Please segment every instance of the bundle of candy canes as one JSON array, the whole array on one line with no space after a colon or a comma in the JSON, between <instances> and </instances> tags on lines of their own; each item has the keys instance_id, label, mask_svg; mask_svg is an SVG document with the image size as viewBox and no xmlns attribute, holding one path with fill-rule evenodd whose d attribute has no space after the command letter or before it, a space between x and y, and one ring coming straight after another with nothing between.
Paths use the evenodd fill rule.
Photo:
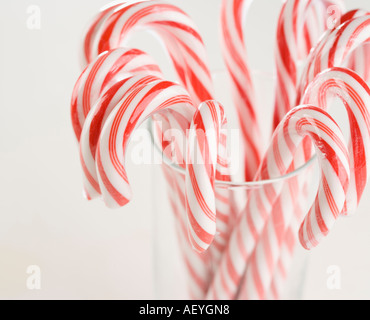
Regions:
<instances>
[{"instance_id":1,"label":"bundle of candy canes","mask_svg":"<svg viewBox=\"0 0 370 320\"><path fill-rule=\"evenodd\" d=\"M280 299L283 290L297 240L306 250L315 247L330 231L339 217L354 213L360 201L368 179L367 165L370 154L370 90L367 83L370 77L369 45L370 33L370 14L362 9L346 12L340 0L287 0L282 5L276 32L276 53L275 112L271 126L274 130L268 150L263 150L259 141L261 135L253 79L247 57L244 23L252 0L223 0L220 14L222 51L231 82L234 107L238 113L243 144L243 174L246 181L266 181L294 171L314 157L319 165L320 182L310 210L305 213L300 201L307 197L309 187L306 175L297 175L291 179L245 192L246 207L240 207L229 188L215 185L231 185L234 178L230 172L231 161L227 149L227 122L225 109L214 97L214 88L204 43L196 25L186 13L170 3L155 0L124 2L105 7L94 19L85 35L83 51L85 68L74 87L71 105L72 123L79 145L85 195L88 200L101 196L108 207L117 208L125 206L132 198L129 180L125 168L126 149L134 131L148 119L152 119L152 133L158 146L181 170L162 165L169 189L169 199L173 210L182 255L188 272L189 294L192 299ZM178 77L178 83L167 81L155 61L144 51L127 47L128 39L139 29L154 32L165 47ZM347 111L350 136L347 140L333 117L333 99L339 99ZM182 135L172 140L170 149L165 138L168 130L176 130ZM328 13L340 11L331 29L328 25ZM184 150L183 139L187 142Z\"/></svg>"}]
</instances>

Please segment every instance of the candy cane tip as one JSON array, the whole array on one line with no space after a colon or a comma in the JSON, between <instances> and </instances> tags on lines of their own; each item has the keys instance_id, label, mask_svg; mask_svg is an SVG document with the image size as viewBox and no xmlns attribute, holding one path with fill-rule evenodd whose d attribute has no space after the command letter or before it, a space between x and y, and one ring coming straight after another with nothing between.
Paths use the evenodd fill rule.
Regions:
<instances>
[{"instance_id":1,"label":"candy cane tip","mask_svg":"<svg viewBox=\"0 0 370 320\"><path fill-rule=\"evenodd\" d=\"M298 238L302 248L308 251L310 251L316 247L317 247L319 243L313 239L311 240L305 238L304 233L304 224L303 222L299 230Z\"/></svg>"},{"instance_id":2,"label":"candy cane tip","mask_svg":"<svg viewBox=\"0 0 370 320\"><path fill-rule=\"evenodd\" d=\"M83 188L82 192L83 190L83 196L87 201L91 201L92 199L92 198L88 192L87 192L86 188Z\"/></svg>"},{"instance_id":3,"label":"candy cane tip","mask_svg":"<svg viewBox=\"0 0 370 320\"><path fill-rule=\"evenodd\" d=\"M101 195L101 193L99 193L94 190L89 189L85 187L83 189L83 196L87 201L91 201L96 199L100 197ZM91 191L88 191L89 190Z\"/></svg>"},{"instance_id":4,"label":"candy cane tip","mask_svg":"<svg viewBox=\"0 0 370 320\"><path fill-rule=\"evenodd\" d=\"M104 196L103 198L104 204L105 204L107 208L114 210L119 209L125 206L131 201L131 196L128 200L127 198L123 199L118 202L116 200L110 199L106 199Z\"/></svg>"}]
</instances>

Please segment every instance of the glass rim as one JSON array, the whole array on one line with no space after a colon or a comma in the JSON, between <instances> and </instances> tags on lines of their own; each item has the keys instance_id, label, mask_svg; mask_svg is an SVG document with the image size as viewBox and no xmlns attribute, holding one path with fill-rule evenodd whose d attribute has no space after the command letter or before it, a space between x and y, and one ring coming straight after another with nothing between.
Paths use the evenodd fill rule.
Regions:
<instances>
[{"instance_id":1,"label":"glass rim","mask_svg":"<svg viewBox=\"0 0 370 320\"><path fill-rule=\"evenodd\" d=\"M250 189L276 183L282 182L290 179L297 176L311 166L315 161L317 156L313 155L308 161L298 168L293 171L281 176L274 178L264 180L256 181L249 181L239 182L229 181L225 181L215 180L215 186L221 188L243 188ZM174 163L164 155L162 151L156 143L155 139L153 134L154 130L152 130L153 119L149 118L147 121L147 129L149 132L151 143L154 147L155 151L162 155L163 163L165 165L171 169L185 176L186 170L178 165Z\"/></svg>"}]
</instances>

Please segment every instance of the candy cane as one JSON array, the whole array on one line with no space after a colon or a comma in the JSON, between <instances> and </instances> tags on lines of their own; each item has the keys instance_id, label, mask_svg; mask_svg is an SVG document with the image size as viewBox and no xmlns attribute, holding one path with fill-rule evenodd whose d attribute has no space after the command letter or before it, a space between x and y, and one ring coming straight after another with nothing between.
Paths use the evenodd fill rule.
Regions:
<instances>
[{"instance_id":1,"label":"candy cane","mask_svg":"<svg viewBox=\"0 0 370 320\"><path fill-rule=\"evenodd\" d=\"M368 179L369 170L365 164L368 162L369 156L368 148L369 144L369 113L366 107L369 103L369 89L365 82L356 74L350 70L339 68L334 68L324 72L316 77L307 90L303 99L304 103L312 103L325 109L329 105L326 100L327 97L338 96L343 102L349 118L351 137L348 147L350 159L351 177L344 210L341 214L349 214L355 212ZM276 298L280 297L282 292L287 270L291 263L292 258L292 252L286 249L280 259L272 280L269 296ZM297 229L297 218L292 220L292 225L286 232L286 238L290 240ZM299 193L304 194L304 192Z\"/></svg>"},{"instance_id":2,"label":"candy cane","mask_svg":"<svg viewBox=\"0 0 370 320\"><path fill-rule=\"evenodd\" d=\"M113 110L107 120L102 130L97 148L96 155L97 167L99 183L103 198L107 206L112 208L125 206L131 200L131 190L124 166L125 152L129 139L133 131L145 120L154 114L165 109L171 108L184 115L185 118L189 119L189 124L196 109L186 91L180 86L168 81L157 81L129 92Z\"/></svg>"},{"instance_id":3,"label":"candy cane","mask_svg":"<svg viewBox=\"0 0 370 320\"><path fill-rule=\"evenodd\" d=\"M277 34L277 51L276 55L277 71L277 80L274 121L274 127L276 127L280 120L291 107L295 106L296 90L298 83L299 65L300 61L304 61L308 56L310 51L321 35L328 27L329 15L336 14L343 12L344 8L342 1L289 1L283 6L279 20ZM291 169L297 168L307 161L311 155L310 144L301 150L301 155L296 157L294 167ZM290 198L295 202L297 198L293 193L298 191L290 187L292 194L289 198L289 194L283 199ZM292 238L288 236L287 240L289 248L293 248ZM300 211L300 203L297 202L295 211ZM273 206L280 209L279 202ZM284 239L282 245L286 244ZM281 239L282 234L277 239Z\"/></svg>"},{"instance_id":4,"label":"candy cane","mask_svg":"<svg viewBox=\"0 0 370 320\"><path fill-rule=\"evenodd\" d=\"M342 213L344 215L355 212L359 204L369 176L369 172L367 165L370 159L370 115L369 111L370 101L370 89L364 80L354 72L350 70L342 68L333 68L323 72L317 76L307 89L302 103L310 103L318 105L326 110L328 106L328 97L333 96L339 97L342 101L347 111L350 127L350 131L351 135L348 146L351 168L351 176L346 204L346 211Z\"/></svg>"},{"instance_id":5,"label":"candy cane","mask_svg":"<svg viewBox=\"0 0 370 320\"><path fill-rule=\"evenodd\" d=\"M275 56L277 71L277 76L274 119L273 127L275 128L290 109L296 106L297 87L299 78L299 62L305 60L313 45L318 41L320 36L327 28L327 23L323 21L328 19L328 8L333 5L339 8L343 8L342 1L289 0L284 3L279 18L277 32L276 52ZM311 18L314 14L314 19Z\"/></svg>"},{"instance_id":6,"label":"candy cane","mask_svg":"<svg viewBox=\"0 0 370 320\"><path fill-rule=\"evenodd\" d=\"M224 203L222 207L218 202L222 199L229 199L228 194L228 190L221 190L214 191L215 200L217 204L217 229L222 233L216 237L210 250L201 254L196 253L189 244L188 235L189 233L188 228L189 228L187 219L183 213L186 209L185 202L189 203L186 199L182 186L185 184L184 178L181 174L177 174L172 168L168 169L164 165L164 173L169 186L171 187L170 196L171 205L175 214L177 225L179 241L182 248L183 256L189 276L188 281L190 294L193 299L203 299L208 288L210 279L212 275L212 266L216 263L217 255L219 252L217 244L227 232L223 227L228 227L227 222L223 220L228 218L228 214L223 216L223 212L228 213L229 206ZM161 136L168 129L175 129L181 132L185 131L187 126L183 121L178 121L179 117L175 117L171 113L175 112L171 110L167 113L171 116L161 115L162 121L160 127L157 128L158 134L157 136ZM225 143L224 132L221 131L220 147L221 151L225 152ZM180 161L180 166L182 166L182 154L175 152L176 157L176 161ZM221 178L228 179L228 176L221 176L222 171L215 176L219 181ZM217 104L216 102L208 102L204 104L209 105ZM167 158L171 158L170 154L166 153ZM225 165L223 160L220 165ZM162 146L162 149L166 151L166 148ZM162 137L162 141L166 140Z\"/></svg>"},{"instance_id":7,"label":"candy cane","mask_svg":"<svg viewBox=\"0 0 370 320\"><path fill-rule=\"evenodd\" d=\"M369 42L370 38L370 16L365 16L352 19L348 21L326 34L311 53L308 61L302 75L298 89L297 101L300 101L307 87L318 74L326 69L333 67L339 67L343 66L354 51Z\"/></svg>"},{"instance_id":8,"label":"candy cane","mask_svg":"<svg viewBox=\"0 0 370 320\"><path fill-rule=\"evenodd\" d=\"M220 177L226 175L227 163L227 156L221 156L220 150L226 150L226 137L225 133L226 119L223 107L216 102L212 101L207 101L201 105L198 111L194 116L188 136L188 146L186 180L186 197L187 211L190 229L189 236L193 247L199 252L203 252L208 249L216 233L216 199L215 180ZM226 190L225 196L227 200L228 191Z\"/></svg>"},{"instance_id":9,"label":"candy cane","mask_svg":"<svg viewBox=\"0 0 370 320\"><path fill-rule=\"evenodd\" d=\"M336 30L332 31L329 31L319 44L315 49L311 56L311 65L313 58L323 51L323 47L326 43L330 37L335 37L331 34ZM342 18L341 23L366 15L368 14L361 10L356 10L346 13ZM356 197L355 195L351 205L350 203L348 208L346 208L345 211L353 212L357 205L356 201ZM354 54L358 55L359 53L364 54L365 50L359 46L354 48ZM356 66L351 65L351 67L363 73L363 69L359 69L358 62ZM273 283L271 288L274 288L274 291L277 291L279 286ZM367 179L365 174L362 179L362 184L364 184ZM279 265L283 265L288 263L280 260ZM351 184L350 190L353 189L354 184ZM280 277L274 276L274 281ZM352 191L348 194L357 194ZM359 195L363 194L361 190L358 194ZM343 59L343 65L345 65L345 59ZM280 281L280 288L282 283L284 281ZM361 166L362 170L364 170L364 166ZM301 83L301 88L305 88L304 87ZM299 100L301 95L298 95ZM353 158L351 163L354 163ZM358 181L361 181L361 178L359 178ZM354 183L355 180L350 180ZM360 185L359 189L363 188ZM360 200L357 198L357 202ZM352 56L349 54L350 58ZM275 293L275 297L277 296ZM316 104L315 102L312 103ZM327 47L330 48L330 46ZM310 66L310 64L307 65ZM348 200L347 203L348 206ZM298 99L297 102L298 104ZM290 232L291 234L291 229Z\"/></svg>"},{"instance_id":10,"label":"candy cane","mask_svg":"<svg viewBox=\"0 0 370 320\"><path fill-rule=\"evenodd\" d=\"M287 5L293 16L298 14L300 11L300 18L293 20L286 19L289 13L285 11L285 24L279 32L283 31L283 32L287 31L287 38L293 32L297 33L294 38L297 48L291 47L291 53L296 55L294 58L295 62L306 57L311 48L321 34L322 30L326 30L326 12L322 10L334 3L332 2L321 1L320 6L315 5L311 5L311 1L295 1L293 8L293 1L292 1ZM226 62L228 57L231 62L238 60L233 57L238 57L237 52L232 52L232 49L239 48L243 48L244 41L242 35L239 37L235 36L231 36L230 32L226 32L232 28L224 28L228 25L223 21L224 27L223 31L225 46L233 54L228 56L225 54ZM233 13L239 15L236 19L229 19L228 24L232 26L240 22L240 9L244 3L248 7L251 1L224 1L223 19L227 21L227 16L225 8L229 8L229 16L232 16ZM243 83L247 83L250 78L246 64L241 64L245 68L244 74L247 76ZM241 30L241 27L239 23L238 28L234 27L235 33L237 34L237 30ZM233 42L228 38L233 38L238 40L238 42ZM288 25L289 21L292 25ZM304 38L304 42L300 40ZM245 54L242 50L242 55ZM295 92L293 91L293 98ZM284 6L282 13L285 9ZM281 45L279 48L283 48ZM238 22L233 22L235 20ZM243 117L243 122L245 117Z\"/></svg>"},{"instance_id":11,"label":"candy cane","mask_svg":"<svg viewBox=\"0 0 370 320\"><path fill-rule=\"evenodd\" d=\"M97 51L119 46L123 42L136 30L140 28L149 28L156 30L166 41L168 52L173 55L173 59L179 59L178 56L185 61L173 63L177 69L186 62L191 78L194 78L192 67L193 63L189 60L189 56L193 58L197 55L198 69L198 74L200 69L206 69L206 57L203 43L195 27L186 14L174 6L156 1L150 3L135 3L125 4L120 7L115 8L110 18L105 18L106 22L101 24L101 30L97 32L99 39L94 40L98 47ZM184 69L179 74L180 78L190 92L198 91L196 82L192 81L184 81ZM195 101L200 101L210 96L207 94L203 94L201 99L199 94ZM117 39L118 30L120 34ZM138 18L136 21L134 17Z\"/></svg>"},{"instance_id":12,"label":"candy cane","mask_svg":"<svg viewBox=\"0 0 370 320\"><path fill-rule=\"evenodd\" d=\"M300 231L302 244L307 247L323 238L333 225L335 220L343 208L348 187L349 174L348 153L340 129L331 117L322 109L311 106L302 106L292 110L275 132L268 154L260 168L258 175L259 180L284 175L288 169L288 165L292 162L296 149L300 144L304 137L309 136L316 147L321 167L322 177L319 190L314 204L305 219ZM274 203L282 187L281 183L273 186L269 185L251 192L246 209L232 233L226 253L222 258L221 263L212 283L208 297L219 299L231 299L235 298L245 267L253 251L256 242L263 229L271 211L271 207Z\"/></svg>"},{"instance_id":13,"label":"candy cane","mask_svg":"<svg viewBox=\"0 0 370 320\"><path fill-rule=\"evenodd\" d=\"M184 227L181 210L185 210L185 201L187 208L197 206L197 199L189 197L182 192L183 176L172 177L173 169L169 172L165 172L166 179L169 181L169 185L173 185L174 181L178 181L175 185L176 194L171 196L171 205L173 206L179 226L179 237L187 256L184 257L188 270L191 275L190 280L192 297L203 299L208 288L210 278L212 277L212 266L216 265L226 243L229 232L230 224L228 223L229 217L229 207L233 207L228 202L233 200L228 189L213 188L208 194L203 190L197 194L193 191L199 189L194 186L194 180L190 179L190 183L187 184L186 190L188 194L212 198L212 203L216 203L217 227L219 234L215 237L210 250L199 255L195 252L193 253L189 252L188 242L184 240L185 231L190 227L190 232L186 231L186 239L188 239L188 232L191 240L192 234L192 224L187 221ZM206 168L217 168L216 172L211 179L229 181L226 154L226 133L223 127L226 123L225 115L221 106L216 101L207 101L201 105L199 109L193 118L193 122L189 132L188 142L190 151L188 155L191 159L187 161L187 168L191 163L194 170L188 170L188 173L196 171L201 174L196 177L200 185L204 185L210 181L208 174L211 171L201 172ZM211 158L210 150L216 150L212 157L216 159L217 165L209 166L209 159ZM172 122L170 128L179 128L179 131L183 130L179 124ZM197 269L188 260L197 260ZM197 213L205 215L202 207ZM168 118L164 123L168 125L171 121ZM203 161L198 162L200 154L203 158ZM177 197L177 202L172 200ZM203 265L198 262L203 260ZM202 297L198 296L203 292ZM199 145L204 146L199 149ZM203 275L199 278L199 273ZM189 174L187 177L189 183ZM182 203L184 207L180 207ZM160 130L163 130L162 125ZM207 281L200 281L204 279Z\"/></svg>"},{"instance_id":14,"label":"candy cane","mask_svg":"<svg viewBox=\"0 0 370 320\"><path fill-rule=\"evenodd\" d=\"M96 49L97 49L94 41L99 38L99 33L101 32L101 28L113 12L117 8L123 4L109 4L106 8L102 8L98 15L96 16L90 24L84 38L83 49L83 65L85 66L95 59L99 54Z\"/></svg>"},{"instance_id":15,"label":"candy cane","mask_svg":"<svg viewBox=\"0 0 370 320\"><path fill-rule=\"evenodd\" d=\"M160 37L168 52L181 82L187 89L196 104L200 103L211 98L213 94L213 88L211 76L208 66L208 60L203 41L196 27L187 14L175 6L161 1L131 1L121 5L113 10L108 18L105 16L101 18L99 32L90 32L93 34L89 43L93 43L84 54L89 57L93 56L93 52L100 52L124 46L128 39L133 35L135 31L144 29L153 31ZM95 21L95 26L99 19L99 15Z\"/></svg>"},{"instance_id":16,"label":"candy cane","mask_svg":"<svg viewBox=\"0 0 370 320\"><path fill-rule=\"evenodd\" d=\"M301 102L301 97L307 86L318 73L331 66L337 66L346 65L346 61L352 54L363 50L362 45L368 42L368 26L367 18L362 16L367 14L359 10L355 10L344 15L341 22L346 22L338 28L327 32L313 51L310 56L299 85L297 99L297 103ZM354 200L345 211L353 212L357 202ZM341 50L336 51L337 44L340 44ZM345 47L346 51L339 52ZM356 65L356 70L360 71ZM351 185L351 189L353 189L353 185ZM348 193L353 195L353 192Z\"/></svg>"},{"instance_id":17,"label":"candy cane","mask_svg":"<svg viewBox=\"0 0 370 320\"><path fill-rule=\"evenodd\" d=\"M212 255L210 251L205 252L201 254L197 253L190 244L188 233L188 223L186 214L185 193L184 187L185 183L185 176L177 172L166 164L162 168L167 183L169 200L174 214L178 238L181 251L187 274L187 281L190 298L196 300L203 299L207 291L212 273ZM179 115L173 117L169 114L171 110L167 110L166 114L157 114L152 118L156 118L154 122L156 135L154 134L155 142L162 151L166 157L183 168L185 168L185 161L182 146L168 146L166 134L171 130L176 130L181 133L187 130L182 124L187 122L186 119L181 120ZM175 143L181 143L180 139L175 139ZM172 153L174 148L176 152Z\"/></svg>"},{"instance_id":18,"label":"candy cane","mask_svg":"<svg viewBox=\"0 0 370 320\"><path fill-rule=\"evenodd\" d=\"M81 75L76 84L73 91L71 105L71 114L73 127L77 138L79 140L84 122L92 107L103 93L117 82L133 74L140 74L144 73L150 75L161 77L162 76L159 68L151 57L139 50L135 49L120 48L112 51L101 53L93 62L88 65Z\"/></svg>"},{"instance_id":19,"label":"candy cane","mask_svg":"<svg viewBox=\"0 0 370 320\"><path fill-rule=\"evenodd\" d=\"M158 77L141 75L137 77L130 77L120 81L111 87L99 98L97 102L90 111L85 120L80 139L80 158L83 171L84 191L87 199L91 200L99 196L101 193L96 171L96 164L95 160L96 150L101 131L108 116L126 94L138 87L157 81Z\"/></svg>"},{"instance_id":20,"label":"candy cane","mask_svg":"<svg viewBox=\"0 0 370 320\"><path fill-rule=\"evenodd\" d=\"M324 35L311 53L304 70L297 90L297 105L301 102L304 93L307 87L320 72L332 67L336 67L345 66L349 57L355 52L361 48L364 44L369 43L370 37L370 16L361 16L360 11L356 11L342 16L342 20L350 19L337 28L329 31Z\"/></svg>"},{"instance_id":21,"label":"candy cane","mask_svg":"<svg viewBox=\"0 0 370 320\"><path fill-rule=\"evenodd\" d=\"M129 201L131 194L123 165L124 161L124 152L130 135L135 128L143 121L154 113L171 107L172 111L182 113L187 120L191 114L195 110L184 89L172 83L163 81L158 81L130 92L122 99L120 103L111 113L105 124L101 133L96 155L100 188L102 192L103 198L109 207L115 207L124 205ZM189 265L187 269L192 270L192 275L198 284L202 280L207 285L209 284L199 277L198 278L193 274L199 269ZM204 262L199 258L199 265L205 267ZM192 261L197 257L193 257Z\"/></svg>"},{"instance_id":22,"label":"candy cane","mask_svg":"<svg viewBox=\"0 0 370 320\"><path fill-rule=\"evenodd\" d=\"M185 181L185 177L180 174L174 174L173 169L162 166L167 183L169 194L170 205L174 213L178 239L183 259L187 273L187 281L190 298L196 300L204 299L207 291L212 273L212 259L210 251L205 252L201 254L197 253L190 244L188 234L188 225L187 218L185 214L186 210L184 189Z\"/></svg>"},{"instance_id":23,"label":"candy cane","mask_svg":"<svg viewBox=\"0 0 370 320\"><path fill-rule=\"evenodd\" d=\"M157 26L156 29L158 34L162 37L171 56L180 79L192 94L194 100L199 102L209 97L208 93L204 93L202 85L210 83L208 72L206 65L205 51L199 34L188 17L176 7L157 2L155 7L153 0L150 6L152 11L151 15L154 20L150 23L144 19L136 22L135 26L130 25L130 30L120 36L122 41L119 46L127 39L131 32L145 26L152 29L154 22ZM139 0L134 3L133 2L112 7L105 10L97 17L89 30L85 39L85 54L87 61L91 61L100 51L100 45L104 45L102 40L107 34L106 26L110 23L109 20L118 11L123 15L125 11L133 9L137 10L137 16L149 10L143 6L139 8ZM199 72L199 68L191 66L197 63L204 69L204 72ZM194 72L197 72L197 76L203 77L197 83L198 79L194 79ZM180 23L177 23L175 15L182 16ZM121 19L128 18L129 25L132 18L127 15ZM156 16L156 12L163 11L161 17ZM190 40L191 36L199 39L199 41ZM217 195L217 203L219 203L221 198ZM88 156L92 156L90 152L86 149ZM219 217L222 217L220 210L218 209ZM200 43L198 47L193 46ZM199 298L199 294L194 296ZM172 17L175 21L171 22ZM111 48L116 47L113 44ZM89 186L89 183L84 184Z\"/></svg>"},{"instance_id":24,"label":"candy cane","mask_svg":"<svg viewBox=\"0 0 370 320\"><path fill-rule=\"evenodd\" d=\"M206 65L206 56L204 46L201 38L195 26L186 14L176 7L168 4L157 1L145 3L141 2L135 3L125 4L114 9L109 19L104 15L105 22L100 24L102 29L97 33L94 42L97 46L97 50L90 46L90 50L95 50L96 52L120 46L134 31L143 28L149 28L156 31L164 40L168 51L171 56L180 78L182 82L192 94L196 101L200 102L210 97L209 90L203 90L199 84L208 84L210 88L210 74ZM197 79L194 72L197 72ZM90 55L86 52L86 56Z\"/></svg>"},{"instance_id":25,"label":"candy cane","mask_svg":"<svg viewBox=\"0 0 370 320\"><path fill-rule=\"evenodd\" d=\"M349 68L357 72L366 82L370 80L370 68L368 62L368 58L370 55L370 44L368 44L354 50L354 51L349 58L347 65ZM348 12L344 15L343 15L341 19L341 23L344 23L355 18L366 16L370 15L370 12L361 9L357 9Z\"/></svg>"},{"instance_id":26,"label":"candy cane","mask_svg":"<svg viewBox=\"0 0 370 320\"><path fill-rule=\"evenodd\" d=\"M298 241L297 236L300 226L300 224L304 217L303 206L307 204L307 199L309 192L309 185L306 179L314 172L312 172L314 168L306 168L302 176L296 177L304 180L299 182L299 192L297 192L297 198L293 200L293 212L294 214L289 226L284 235L284 240L281 249L279 259L275 268L270 287L266 294L266 299L272 299L276 300L281 298L284 290L286 289L286 282L294 258L295 248ZM297 283L298 287L301 284ZM281 202L284 201L282 197Z\"/></svg>"},{"instance_id":27,"label":"candy cane","mask_svg":"<svg viewBox=\"0 0 370 320\"><path fill-rule=\"evenodd\" d=\"M327 110L328 99L337 96L342 100L347 110L351 130L351 138L348 147L349 152L350 174L349 186L346 198L345 212L354 212L359 203L368 179L367 163L370 159L370 115L367 107L370 103L370 90L364 81L356 74L349 69L335 68L326 71L317 76L306 91L303 103L316 105ZM268 295L268 290L272 281L276 279L273 275L283 243L284 235L293 231L289 227L296 204L295 200L299 196L299 192L305 179L296 183L287 194L282 193L279 198L283 200L279 210L272 212L272 217L267 224L255 250L253 257L248 265L245 280L242 284L242 289L247 290L244 294L248 297L265 299ZM259 287L259 296L253 285L247 285L253 282L253 276L259 274L260 278L264 280ZM269 264L269 268L260 267Z\"/></svg>"},{"instance_id":28,"label":"candy cane","mask_svg":"<svg viewBox=\"0 0 370 320\"><path fill-rule=\"evenodd\" d=\"M350 11L349 11L342 15L341 19L340 20L340 24L342 24L351 20L357 18L369 15L370 14L368 11L361 9L355 9Z\"/></svg>"},{"instance_id":29,"label":"candy cane","mask_svg":"<svg viewBox=\"0 0 370 320\"><path fill-rule=\"evenodd\" d=\"M359 203L368 179L369 171L367 167L369 156L369 112L366 106L370 104L369 97L369 89L365 82L356 74L350 70L339 68L334 68L324 72L316 77L305 93L304 102L316 104L327 109L327 104L326 97L337 96L342 100L347 110L351 131L351 138L348 147L350 160L351 176L344 211L340 214L349 214L355 212ZM285 280L286 276L277 269L273 279L270 292L274 292L274 298L281 296L282 286ZM279 266L284 265L286 270L292 259L292 255L286 254L280 259ZM293 229L287 230L287 236L289 239L289 232L294 234L295 226ZM297 224L294 219L293 224Z\"/></svg>"},{"instance_id":30,"label":"candy cane","mask_svg":"<svg viewBox=\"0 0 370 320\"><path fill-rule=\"evenodd\" d=\"M244 37L243 25L248 9L253 0L223 0L221 10L221 24L222 28L221 33L222 47L224 59L232 84L232 91L234 102L238 113L241 131L244 143L243 145L245 157L245 180L250 182L253 178L260 162L261 156L261 152L260 139L261 135L256 110L253 82L249 67L247 61L247 55Z\"/></svg>"},{"instance_id":31,"label":"candy cane","mask_svg":"<svg viewBox=\"0 0 370 320\"><path fill-rule=\"evenodd\" d=\"M352 54L348 63L348 68L354 70L359 73L359 74L366 82L370 82L370 69L368 61L368 57L370 56L370 44L366 44L361 48L355 50L353 54Z\"/></svg>"},{"instance_id":32,"label":"candy cane","mask_svg":"<svg viewBox=\"0 0 370 320\"><path fill-rule=\"evenodd\" d=\"M354 151L353 146L349 145L351 163L352 177L350 184L345 210L342 214L349 214L354 212L359 202L364 188L367 181L367 170L363 163L355 164L362 159L367 158L367 150L368 143L364 142L361 147L357 146L357 151ZM368 68L363 68L359 62L359 61L366 62L366 49L360 46L354 49L354 53L349 57L352 59L349 64L349 67L359 72L366 77L366 71ZM340 22L341 24L360 17L368 15L368 12L361 10L353 10L343 15ZM358 101L362 102L368 99L367 94L364 89L368 87L361 79L357 85L357 92L361 92L360 97ZM326 102L321 101L317 102L314 98L316 94L311 94L310 100L305 100L305 103L319 104L326 108ZM366 118L364 109L362 107L362 121L357 113L358 122L363 124ZM352 137L352 141L356 141L357 144L364 136L367 140L367 135L362 134L362 138L359 138ZM359 130L353 125L352 136L357 134ZM324 45L331 33L329 31L325 39L322 41L321 46ZM277 293L278 290L278 285L272 284L272 286ZM361 60L357 60L354 64L354 58L358 58L360 56L365 58ZM355 157L352 155L359 153L360 157ZM280 261L279 265L290 263L282 262ZM347 73L347 79L352 76ZM274 281L280 277L274 276ZM329 92L335 90L334 86ZM315 52L320 52L317 48ZM358 79L358 76L352 75L356 78ZM358 169L355 171L355 165ZM347 109L350 107L346 104ZM368 105L366 101L364 105ZM343 64L346 64L344 59ZM359 80L352 80L356 82ZM363 126L364 129L367 126ZM281 284L284 281L280 281ZM336 75L338 76L338 71Z\"/></svg>"},{"instance_id":33,"label":"candy cane","mask_svg":"<svg viewBox=\"0 0 370 320\"><path fill-rule=\"evenodd\" d=\"M325 97L337 96L343 101L344 105L347 109L351 131L351 139L348 146L350 159L351 176L345 209L341 214L349 214L355 212L368 179L369 170L365 164L368 162L369 131L369 113L367 107L369 104L369 89L365 82L356 74L350 70L339 68L334 68L324 72L317 76L306 91L303 101L306 103L311 103L319 105L326 109L328 104ZM289 266L292 259L292 255L286 252L279 261L271 286L270 295L276 299L281 296L282 286L286 278L286 271ZM291 234L294 234L296 229L296 219L294 219L292 227L287 232L286 237L292 239Z\"/></svg>"}]
</instances>

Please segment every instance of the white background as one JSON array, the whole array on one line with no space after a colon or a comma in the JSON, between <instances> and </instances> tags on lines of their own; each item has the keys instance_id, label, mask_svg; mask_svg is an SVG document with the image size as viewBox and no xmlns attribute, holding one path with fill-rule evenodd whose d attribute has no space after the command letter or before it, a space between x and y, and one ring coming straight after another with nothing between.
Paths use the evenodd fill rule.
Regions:
<instances>
[{"instance_id":1,"label":"white background","mask_svg":"<svg viewBox=\"0 0 370 320\"><path fill-rule=\"evenodd\" d=\"M163 221L172 221L166 204L165 187L158 166L136 166L128 161L128 173L133 186L134 200L126 207L117 211L109 211L99 200L89 203L83 199L81 189L81 171L79 166L78 151L69 118L71 90L80 72L79 55L83 33L90 20L107 1L101 0L48 0L0 1L0 102L1 106L0 149L0 298L5 299L60 299L137 299L158 297L153 280L157 272L154 265L153 226L159 214ZM340 221L331 235L318 249L306 254L310 256L304 291L304 299L370 299L370 212L369 192L367 192L357 216ZM281 1L277 0L258 0L252 7L248 23L248 50L253 68L270 72L273 67L273 50L274 30ZM209 53L212 70L224 69L218 43L218 31L219 0L171 0L192 16L204 37ZM162 240L166 245L167 254L161 258L161 267L168 276L167 285L174 280L181 282L170 270L181 270L173 235L171 231ZM170 66L156 41L146 34L139 34L131 43L153 54L171 79ZM29 265L39 265L42 273L41 290L28 290L26 286L26 270ZM27 7L37 4L41 10L41 30L27 29ZM327 285L327 268L334 265L341 269L341 290L328 290ZM360 7L370 9L368 0L347 0L348 8ZM169 298L182 298L175 290Z\"/></svg>"}]
</instances>

